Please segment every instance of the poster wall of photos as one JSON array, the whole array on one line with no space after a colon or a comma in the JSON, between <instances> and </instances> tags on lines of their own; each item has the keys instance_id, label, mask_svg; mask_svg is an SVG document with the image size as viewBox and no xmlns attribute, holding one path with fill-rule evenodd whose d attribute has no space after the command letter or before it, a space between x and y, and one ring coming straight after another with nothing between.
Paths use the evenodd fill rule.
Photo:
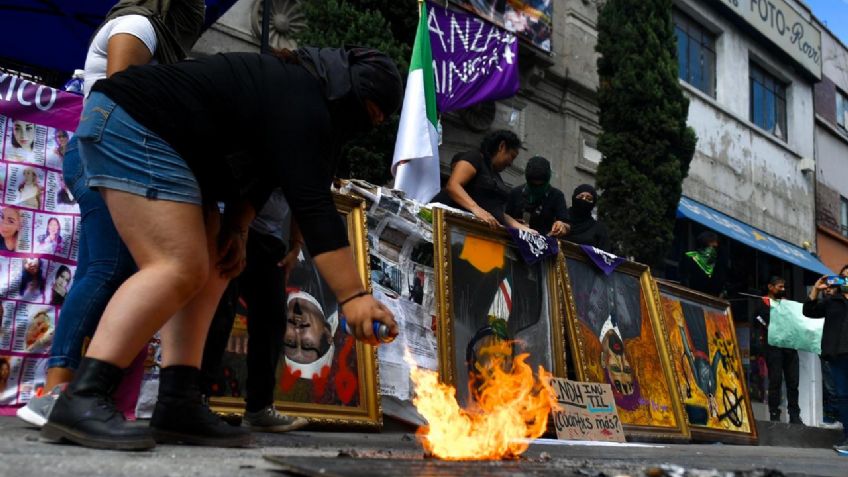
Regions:
<instances>
[{"instance_id":1,"label":"poster wall of photos","mask_svg":"<svg viewBox=\"0 0 848 477\"><path fill-rule=\"evenodd\" d=\"M7 75L0 75L0 184L2 192L0 196L0 414L9 414L29 400L43 384L50 350L63 301L74 281L78 251L78 237L79 217L77 205L63 181L62 170L65 149L77 125L82 105L82 97Z\"/></svg>"}]
</instances>

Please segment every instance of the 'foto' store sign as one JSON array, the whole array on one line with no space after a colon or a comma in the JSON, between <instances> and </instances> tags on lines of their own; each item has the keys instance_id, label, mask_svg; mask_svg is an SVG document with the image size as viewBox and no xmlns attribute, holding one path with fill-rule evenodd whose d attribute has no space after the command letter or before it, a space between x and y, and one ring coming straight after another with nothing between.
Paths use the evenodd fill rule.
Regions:
<instances>
[{"instance_id":1,"label":"'foto' store sign","mask_svg":"<svg viewBox=\"0 0 848 477\"><path fill-rule=\"evenodd\" d=\"M820 80L822 69L821 46L821 32L809 21L804 18L784 0L720 0L748 23L787 53L816 78Z\"/></svg>"}]
</instances>

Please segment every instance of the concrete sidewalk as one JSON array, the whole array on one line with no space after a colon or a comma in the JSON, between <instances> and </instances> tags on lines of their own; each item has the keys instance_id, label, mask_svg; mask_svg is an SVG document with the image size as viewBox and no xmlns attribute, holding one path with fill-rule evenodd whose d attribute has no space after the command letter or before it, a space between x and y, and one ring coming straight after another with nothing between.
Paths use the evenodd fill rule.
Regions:
<instances>
[{"instance_id":1,"label":"concrete sidewalk","mask_svg":"<svg viewBox=\"0 0 848 477\"><path fill-rule=\"evenodd\" d=\"M769 474L751 472L760 469L775 469L788 476L848 477L848 457L840 457L833 450L715 445L675 445L649 444L638 446L561 445L555 442L543 442L532 445L522 460L503 463L451 463L423 458L423 450L411 434L401 432L357 433L298 432L280 435L256 434L257 447L245 449L228 449L179 446L160 446L149 452L121 452L92 450L70 445L57 445L40 442L37 431L13 417L0 417L0 476L164 476L347 475L351 476L398 475L409 477L424 475L460 475L472 473L480 477L492 475L571 475L584 477L625 475L633 477L644 475L646 469L672 464L691 469L718 469L724 471L740 471L745 476L764 476ZM283 468L265 459L270 454L298 470L284 474ZM725 474L698 474L704 477Z\"/></svg>"}]
</instances>

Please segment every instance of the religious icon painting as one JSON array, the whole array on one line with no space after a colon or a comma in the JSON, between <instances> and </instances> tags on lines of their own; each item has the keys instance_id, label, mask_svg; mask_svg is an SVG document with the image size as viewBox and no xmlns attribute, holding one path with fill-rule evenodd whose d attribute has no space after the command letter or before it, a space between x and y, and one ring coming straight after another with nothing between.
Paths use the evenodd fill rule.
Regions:
<instances>
[{"instance_id":1,"label":"religious icon painting","mask_svg":"<svg viewBox=\"0 0 848 477\"><path fill-rule=\"evenodd\" d=\"M289 275L286 289L279 292L286 294L287 321L283 341L283 348L277 368L274 395L276 408L284 413L308 418L312 424L322 425L379 428L382 424L375 349L371 346L358 342L342 328L341 318L335 296L319 273L308 251L304 248ZM237 314L224 363L221 387L223 396L212 400L218 411L241 413L245 405L241 398L246 393L248 336L246 332L251 315L242 298L240 302L241 312ZM354 258L364 284L370 291L364 205L361 199L335 194L337 209L345 221Z\"/></svg>"},{"instance_id":2,"label":"religious icon painting","mask_svg":"<svg viewBox=\"0 0 848 477\"><path fill-rule=\"evenodd\" d=\"M677 383L688 419L693 439L705 441L717 441L730 443L753 444L757 443L757 430L747 389L745 375L729 303L669 282L657 280L665 328L668 334L670 359L676 371Z\"/></svg>"},{"instance_id":3,"label":"religious icon painting","mask_svg":"<svg viewBox=\"0 0 848 477\"><path fill-rule=\"evenodd\" d=\"M564 337L562 319L562 295L558 291L557 261L555 257L528 265L506 231L491 229L483 223L436 208L434 212L433 233L436 251L435 270L439 294L437 329L440 373L443 381L456 387L458 403L467 408L470 404L475 378L491 350L509 350L510 355L504 362L523 353L529 353L527 361L534 371L540 366L557 377L566 377ZM497 344L509 344L505 349Z\"/></svg>"},{"instance_id":4,"label":"religious icon painting","mask_svg":"<svg viewBox=\"0 0 848 477\"><path fill-rule=\"evenodd\" d=\"M658 305L658 300L648 267L634 262L613 260L607 263L619 263L614 267L602 267L582 249L572 244L562 243L568 339L571 348L572 364L577 380L610 384L627 437L643 440L681 441L689 439L689 432L673 372L666 350L668 345ZM604 255L602 251L595 250L596 254Z\"/></svg>"}]
</instances>

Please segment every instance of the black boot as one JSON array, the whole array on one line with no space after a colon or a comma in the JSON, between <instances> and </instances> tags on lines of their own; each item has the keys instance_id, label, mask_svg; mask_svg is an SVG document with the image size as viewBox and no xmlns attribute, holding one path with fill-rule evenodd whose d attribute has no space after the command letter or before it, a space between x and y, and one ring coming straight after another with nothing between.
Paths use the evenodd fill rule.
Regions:
<instances>
[{"instance_id":1,"label":"black boot","mask_svg":"<svg viewBox=\"0 0 848 477\"><path fill-rule=\"evenodd\" d=\"M84 358L74 378L55 403L47 422L41 430L41 436L47 440L58 441L65 439L83 446L105 449L122 450L144 450L154 448L155 442L148 427L126 421L122 413L117 411L112 400L112 395L123 377L123 371L118 367L106 362L91 358Z\"/></svg>"},{"instance_id":2,"label":"black boot","mask_svg":"<svg viewBox=\"0 0 848 477\"><path fill-rule=\"evenodd\" d=\"M801 420L800 415L801 414L794 414L794 413L789 415L789 422L790 424L794 424L805 425L803 421Z\"/></svg>"},{"instance_id":3,"label":"black boot","mask_svg":"<svg viewBox=\"0 0 848 477\"><path fill-rule=\"evenodd\" d=\"M251 444L252 440L248 430L230 425L218 417L204 402L199 386L200 370L194 367L178 365L161 368L158 398L150 424L153 430L154 439L160 443L178 443L224 447L244 447Z\"/></svg>"},{"instance_id":4,"label":"black boot","mask_svg":"<svg viewBox=\"0 0 848 477\"><path fill-rule=\"evenodd\" d=\"M770 416L770 421L773 422L781 422L781 413L780 409L775 411L771 411L769 412Z\"/></svg>"}]
</instances>

